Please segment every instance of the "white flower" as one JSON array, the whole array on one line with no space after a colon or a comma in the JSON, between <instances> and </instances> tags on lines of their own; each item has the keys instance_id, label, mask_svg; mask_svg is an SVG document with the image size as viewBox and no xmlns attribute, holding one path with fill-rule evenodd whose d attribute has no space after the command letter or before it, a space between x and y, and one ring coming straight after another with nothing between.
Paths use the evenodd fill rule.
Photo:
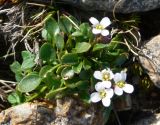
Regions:
<instances>
[{"instance_id":1,"label":"white flower","mask_svg":"<svg viewBox=\"0 0 160 125\"><path fill-rule=\"evenodd\" d=\"M99 22L96 18L92 17L88 20L93 24L93 29L92 30L93 34L100 34L101 32L101 35L105 36L109 35L109 31L106 29L105 28L109 26L111 23L110 19L107 17L105 17Z\"/></svg>"},{"instance_id":2,"label":"white flower","mask_svg":"<svg viewBox=\"0 0 160 125\"><path fill-rule=\"evenodd\" d=\"M111 81L109 80L113 79L114 75L112 71L108 68L107 70L105 69L101 71L95 71L93 75L94 77L95 78L99 80L101 80L101 82L98 82L95 86L95 87L98 86L99 88L99 83L101 87L102 86L106 88L110 88L111 86Z\"/></svg>"},{"instance_id":3,"label":"white flower","mask_svg":"<svg viewBox=\"0 0 160 125\"><path fill-rule=\"evenodd\" d=\"M123 94L123 91L127 93L132 93L134 91L134 87L130 84L128 84L125 82L126 80L127 75L125 71L121 71L120 73L116 73L114 76L115 87L114 90L115 94L120 96L121 95Z\"/></svg>"},{"instance_id":4,"label":"white flower","mask_svg":"<svg viewBox=\"0 0 160 125\"><path fill-rule=\"evenodd\" d=\"M98 102L102 100L102 104L106 107L110 106L111 101L111 97L112 98L114 93L113 90L114 89L107 89L102 86L101 87L99 86L100 87L95 87L95 88L97 92L93 92L90 96L90 100L94 103Z\"/></svg>"}]
</instances>

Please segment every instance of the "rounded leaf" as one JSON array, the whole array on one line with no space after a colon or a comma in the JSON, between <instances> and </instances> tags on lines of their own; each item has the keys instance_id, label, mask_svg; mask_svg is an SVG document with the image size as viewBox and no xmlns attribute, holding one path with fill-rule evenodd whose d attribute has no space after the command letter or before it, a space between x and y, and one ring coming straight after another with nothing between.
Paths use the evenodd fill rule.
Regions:
<instances>
[{"instance_id":1,"label":"rounded leaf","mask_svg":"<svg viewBox=\"0 0 160 125\"><path fill-rule=\"evenodd\" d=\"M95 44L92 51L94 52L95 51L103 49L107 47L107 44L106 44L99 43Z\"/></svg>"},{"instance_id":2,"label":"rounded leaf","mask_svg":"<svg viewBox=\"0 0 160 125\"><path fill-rule=\"evenodd\" d=\"M62 78L66 80L69 79L70 79L74 76L74 72L71 67L67 67L63 69L61 73Z\"/></svg>"},{"instance_id":3,"label":"rounded leaf","mask_svg":"<svg viewBox=\"0 0 160 125\"><path fill-rule=\"evenodd\" d=\"M81 43L77 43L75 49L76 54L77 53L81 53L86 52L90 49L91 45L90 43L84 42L79 42Z\"/></svg>"},{"instance_id":4,"label":"rounded leaf","mask_svg":"<svg viewBox=\"0 0 160 125\"><path fill-rule=\"evenodd\" d=\"M54 18L50 18L46 21L45 26L46 31L47 29L47 33L48 33L52 36L57 35L60 31L58 24Z\"/></svg>"},{"instance_id":5,"label":"rounded leaf","mask_svg":"<svg viewBox=\"0 0 160 125\"><path fill-rule=\"evenodd\" d=\"M11 104L15 105L16 104L20 104L21 102L20 96L15 92L14 92L10 94L9 95L7 98L7 99Z\"/></svg>"},{"instance_id":6,"label":"rounded leaf","mask_svg":"<svg viewBox=\"0 0 160 125\"><path fill-rule=\"evenodd\" d=\"M40 75L38 75L34 73L34 74L27 75L27 76L22 79L18 85L18 90L21 92L26 92L24 93L29 92L30 92L34 90L38 87L41 82L41 78L38 76Z\"/></svg>"},{"instance_id":7,"label":"rounded leaf","mask_svg":"<svg viewBox=\"0 0 160 125\"><path fill-rule=\"evenodd\" d=\"M73 63L73 65L78 63L78 55L73 53L69 53L62 56L62 63L64 64L68 64L72 65Z\"/></svg>"},{"instance_id":8,"label":"rounded leaf","mask_svg":"<svg viewBox=\"0 0 160 125\"><path fill-rule=\"evenodd\" d=\"M47 72L53 67L49 65L46 65L42 67L39 73L39 76L44 77L46 77Z\"/></svg>"},{"instance_id":9,"label":"rounded leaf","mask_svg":"<svg viewBox=\"0 0 160 125\"><path fill-rule=\"evenodd\" d=\"M56 54L55 50L51 44L47 43L45 43L45 45L44 43L40 49L40 58L45 61L52 61L56 59Z\"/></svg>"},{"instance_id":10,"label":"rounded leaf","mask_svg":"<svg viewBox=\"0 0 160 125\"><path fill-rule=\"evenodd\" d=\"M56 47L61 50L64 48L64 37L62 35L58 34L55 36L55 39Z\"/></svg>"},{"instance_id":11,"label":"rounded leaf","mask_svg":"<svg viewBox=\"0 0 160 125\"><path fill-rule=\"evenodd\" d=\"M59 24L60 28L63 32L67 33L67 34L71 32L72 28L72 24L66 17L62 16L61 18L60 16Z\"/></svg>"}]
</instances>

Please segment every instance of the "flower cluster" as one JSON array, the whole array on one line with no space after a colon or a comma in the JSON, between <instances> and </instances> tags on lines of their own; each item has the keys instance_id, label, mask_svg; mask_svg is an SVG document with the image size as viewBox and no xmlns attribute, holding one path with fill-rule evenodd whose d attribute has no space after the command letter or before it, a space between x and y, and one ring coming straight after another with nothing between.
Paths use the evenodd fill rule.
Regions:
<instances>
[{"instance_id":1,"label":"flower cluster","mask_svg":"<svg viewBox=\"0 0 160 125\"><path fill-rule=\"evenodd\" d=\"M100 81L96 83L95 88L95 90L98 92L93 92L90 97L90 99L93 103L100 102L98 101L102 100L103 105L106 107L110 106L111 100L112 96L113 98L114 92L117 96L121 96L123 93L123 91L127 93L132 93L134 91L134 87L130 84L127 84L126 82L126 78L127 76L126 71L122 71L119 73L112 74L114 73L108 68L107 70L105 69L101 71L95 71L93 75L95 79L101 80Z\"/></svg>"}]
</instances>

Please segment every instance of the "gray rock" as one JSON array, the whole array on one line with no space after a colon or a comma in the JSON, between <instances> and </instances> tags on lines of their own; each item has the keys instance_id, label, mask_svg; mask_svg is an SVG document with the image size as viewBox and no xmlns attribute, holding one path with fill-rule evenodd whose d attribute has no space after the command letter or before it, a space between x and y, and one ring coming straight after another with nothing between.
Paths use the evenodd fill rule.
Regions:
<instances>
[{"instance_id":1,"label":"gray rock","mask_svg":"<svg viewBox=\"0 0 160 125\"><path fill-rule=\"evenodd\" d=\"M160 88L160 35L158 35L154 37L151 40L147 41L147 42L144 46L143 44L142 51L142 52L144 56L140 56L139 58L140 62L142 65L146 70L151 80L153 81L154 85Z\"/></svg>"},{"instance_id":2,"label":"gray rock","mask_svg":"<svg viewBox=\"0 0 160 125\"><path fill-rule=\"evenodd\" d=\"M131 125L160 125L160 113L155 113L151 115L151 116L143 118L137 121L133 124Z\"/></svg>"},{"instance_id":3,"label":"gray rock","mask_svg":"<svg viewBox=\"0 0 160 125\"><path fill-rule=\"evenodd\" d=\"M116 8L116 12L123 13L140 12L142 12L152 10L158 8L160 8L160 0L120 0L120 1ZM84 9L87 10L104 10L102 11L112 12L114 7L118 0L59 0L76 6L79 6Z\"/></svg>"},{"instance_id":4,"label":"gray rock","mask_svg":"<svg viewBox=\"0 0 160 125\"><path fill-rule=\"evenodd\" d=\"M64 99L59 99L55 101L51 102L45 101L47 102L42 102L26 103L13 107L10 108L5 110L0 113L0 125L105 125L105 120L106 118L105 113L106 109L105 108L95 104L91 105L87 105L80 101L72 98L62 98Z\"/></svg>"}]
</instances>

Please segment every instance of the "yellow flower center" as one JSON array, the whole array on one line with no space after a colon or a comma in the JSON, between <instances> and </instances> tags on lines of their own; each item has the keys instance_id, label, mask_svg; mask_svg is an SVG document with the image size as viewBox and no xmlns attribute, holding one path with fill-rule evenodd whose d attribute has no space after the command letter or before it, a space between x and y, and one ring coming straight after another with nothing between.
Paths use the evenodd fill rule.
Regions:
<instances>
[{"instance_id":1,"label":"yellow flower center","mask_svg":"<svg viewBox=\"0 0 160 125\"><path fill-rule=\"evenodd\" d=\"M123 81L119 81L117 84L118 87L123 88L125 86L125 82Z\"/></svg>"},{"instance_id":2,"label":"yellow flower center","mask_svg":"<svg viewBox=\"0 0 160 125\"><path fill-rule=\"evenodd\" d=\"M105 90L101 90L99 93L101 98L103 99L104 98L107 96L107 92L106 94Z\"/></svg>"},{"instance_id":3,"label":"yellow flower center","mask_svg":"<svg viewBox=\"0 0 160 125\"><path fill-rule=\"evenodd\" d=\"M96 29L101 30L105 29L104 28L103 26L99 24L99 25L96 26Z\"/></svg>"},{"instance_id":4,"label":"yellow flower center","mask_svg":"<svg viewBox=\"0 0 160 125\"><path fill-rule=\"evenodd\" d=\"M103 80L106 81L110 80L110 74L109 73L105 73L104 75L103 73Z\"/></svg>"}]
</instances>

